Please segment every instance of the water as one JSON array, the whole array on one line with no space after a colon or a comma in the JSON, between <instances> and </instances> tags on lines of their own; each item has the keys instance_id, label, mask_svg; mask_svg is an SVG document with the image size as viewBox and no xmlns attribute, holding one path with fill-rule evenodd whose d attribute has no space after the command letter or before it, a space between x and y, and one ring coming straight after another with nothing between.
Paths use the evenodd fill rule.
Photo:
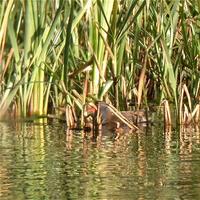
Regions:
<instances>
[{"instance_id":1,"label":"water","mask_svg":"<svg viewBox=\"0 0 200 200\"><path fill-rule=\"evenodd\" d=\"M129 134L122 136L115 141L113 135L105 134L95 142L88 137L84 140L81 132L66 133L66 130L63 124L56 123L52 124L42 123L0 122L0 199L3 200L46 200L51 199L55 200L78 199L100 199L104 200L109 199L119 200L134 199L138 200L149 199L174 200L183 199L200 199L200 133L190 130L182 133L175 131L168 133L163 133L162 128L157 127L153 127L146 132L138 134Z\"/></svg>"}]
</instances>

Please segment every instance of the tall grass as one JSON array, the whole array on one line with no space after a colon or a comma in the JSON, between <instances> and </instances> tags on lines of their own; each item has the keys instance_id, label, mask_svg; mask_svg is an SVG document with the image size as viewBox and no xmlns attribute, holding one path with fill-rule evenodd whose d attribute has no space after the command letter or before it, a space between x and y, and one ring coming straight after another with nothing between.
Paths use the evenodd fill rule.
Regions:
<instances>
[{"instance_id":1,"label":"tall grass","mask_svg":"<svg viewBox=\"0 0 200 200\"><path fill-rule=\"evenodd\" d=\"M175 105L178 115L182 86L186 84L191 97L191 101L195 106L195 101L199 101L199 84L200 26L200 6L199 1L186 0L158 1L129 0L125 1L113 0L65 0L61 1L31 0L18 1L8 0L0 3L0 76L1 80L0 91L0 108L2 117L9 109L16 115L22 116L35 115L44 115L51 111L54 107L70 105L81 111L85 102L99 100L110 100L117 108L126 109L128 104L128 100L134 101L138 109L144 106L148 106L151 101L159 105L163 99L167 99Z\"/></svg>"}]
</instances>

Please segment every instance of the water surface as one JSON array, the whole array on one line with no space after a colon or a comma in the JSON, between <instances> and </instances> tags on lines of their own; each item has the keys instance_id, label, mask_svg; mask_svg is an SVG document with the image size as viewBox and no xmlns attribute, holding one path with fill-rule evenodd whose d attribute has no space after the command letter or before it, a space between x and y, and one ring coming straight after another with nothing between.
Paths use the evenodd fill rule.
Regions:
<instances>
[{"instance_id":1,"label":"water surface","mask_svg":"<svg viewBox=\"0 0 200 200\"><path fill-rule=\"evenodd\" d=\"M37 200L52 199L56 200L77 199L100 199L104 200L109 199L119 200L134 199L138 200L149 199L200 199L200 132L191 130L180 133L180 131L173 131L170 133L164 133L162 128L158 126L153 126L143 133L125 134L115 141L113 134L105 133L94 142L89 136L83 139L83 134L79 131L67 132L64 124L52 123L10 122L0 122L0 200L26 200L30 199Z\"/></svg>"}]
</instances>

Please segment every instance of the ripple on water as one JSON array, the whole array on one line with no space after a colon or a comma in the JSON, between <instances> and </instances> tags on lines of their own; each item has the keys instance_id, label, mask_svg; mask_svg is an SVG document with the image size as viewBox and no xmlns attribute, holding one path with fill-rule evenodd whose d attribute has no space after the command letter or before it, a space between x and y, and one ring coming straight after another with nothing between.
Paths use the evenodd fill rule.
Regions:
<instances>
[{"instance_id":1,"label":"ripple on water","mask_svg":"<svg viewBox=\"0 0 200 200\"><path fill-rule=\"evenodd\" d=\"M200 139L199 134L194 132L186 133L180 133L176 132L166 133L159 127L150 129L145 133L126 134L115 140L112 133L106 132L95 141L89 137L83 138L81 132L66 132L65 127L61 124L46 124L22 123L18 124L6 123L0 123L1 130L0 135L0 200L27 199L100 199L200 199L199 188L200 190Z\"/></svg>"}]
</instances>

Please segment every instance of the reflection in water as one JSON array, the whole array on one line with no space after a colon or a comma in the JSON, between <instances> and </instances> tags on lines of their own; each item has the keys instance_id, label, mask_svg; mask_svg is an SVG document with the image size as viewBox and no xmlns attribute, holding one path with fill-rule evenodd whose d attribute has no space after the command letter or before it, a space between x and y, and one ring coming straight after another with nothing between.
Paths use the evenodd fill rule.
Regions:
<instances>
[{"instance_id":1,"label":"reflection in water","mask_svg":"<svg viewBox=\"0 0 200 200\"><path fill-rule=\"evenodd\" d=\"M153 127L145 133L124 134L115 141L113 134L107 131L103 131L95 140L88 134L84 137L83 133L65 129L64 125L56 123L52 124L48 124L44 121L39 121L36 123L0 123L0 198L1 200L18 199L81 199L134 199L138 200L147 199L199 199L200 179L200 173L199 169L200 161L200 133L189 130L185 130L179 133L172 131L163 133L163 130L157 127Z\"/></svg>"}]
</instances>

